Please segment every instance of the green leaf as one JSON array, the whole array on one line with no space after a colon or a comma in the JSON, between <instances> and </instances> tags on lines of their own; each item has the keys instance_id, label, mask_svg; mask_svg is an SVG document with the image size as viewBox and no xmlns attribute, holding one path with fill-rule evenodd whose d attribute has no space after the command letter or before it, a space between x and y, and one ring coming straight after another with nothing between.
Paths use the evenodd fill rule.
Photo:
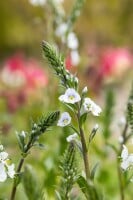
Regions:
<instances>
[{"instance_id":1,"label":"green leaf","mask_svg":"<svg viewBox=\"0 0 133 200\"><path fill-rule=\"evenodd\" d=\"M25 137L20 133L16 133L17 141L18 139L19 148L20 148L22 152L24 152L25 142Z\"/></svg>"},{"instance_id":2,"label":"green leaf","mask_svg":"<svg viewBox=\"0 0 133 200\"><path fill-rule=\"evenodd\" d=\"M87 181L83 176L79 176L79 179L78 177L77 182L81 190L85 196L87 200L102 200L102 198L101 194L99 194L92 181L90 180Z\"/></svg>"},{"instance_id":3,"label":"green leaf","mask_svg":"<svg viewBox=\"0 0 133 200\"><path fill-rule=\"evenodd\" d=\"M114 96L114 92L113 92L112 88L110 88L106 91L105 108L103 112L103 119L102 117L103 123L103 135L105 139L108 139L109 138L111 134L110 127L113 117L113 110L115 102Z\"/></svg>"},{"instance_id":4,"label":"green leaf","mask_svg":"<svg viewBox=\"0 0 133 200\"><path fill-rule=\"evenodd\" d=\"M33 147L34 146L40 148L38 149L43 149L44 150L46 148L44 144L38 143L34 143Z\"/></svg>"},{"instance_id":5,"label":"green leaf","mask_svg":"<svg viewBox=\"0 0 133 200\"><path fill-rule=\"evenodd\" d=\"M58 199L58 200L62 200L61 196L58 191L55 191L56 195Z\"/></svg>"},{"instance_id":6,"label":"green leaf","mask_svg":"<svg viewBox=\"0 0 133 200\"><path fill-rule=\"evenodd\" d=\"M131 132L132 135L133 133L133 84L132 82L132 86L128 101L127 108L127 118L128 122Z\"/></svg>"},{"instance_id":7,"label":"green leaf","mask_svg":"<svg viewBox=\"0 0 133 200\"><path fill-rule=\"evenodd\" d=\"M97 132L98 128L99 127L94 127L92 130L92 131L89 137L89 143L91 143L91 142L94 138Z\"/></svg>"},{"instance_id":8,"label":"green leaf","mask_svg":"<svg viewBox=\"0 0 133 200\"><path fill-rule=\"evenodd\" d=\"M115 153L118 154L118 150L116 146L110 143L107 143L108 146L113 150L114 150Z\"/></svg>"},{"instance_id":9,"label":"green leaf","mask_svg":"<svg viewBox=\"0 0 133 200\"><path fill-rule=\"evenodd\" d=\"M30 165L26 165L25 168L22 179L23 180L23 184L25 192L29 200L36 200L40 198L41 191L40 184L39 185L38 180L35 173Z\"/></svg>"},{"instance_id":10,"label":"green leaf","mask_svg":"<svg viewBox=\"0 0 133 200\"><path fill-rule=\"evenodd\" d=\"M90 177L93 181L96 173L96 171L99 165L99 163L96 163L91 171Z\"/></svg>"},{"instance_id":11,"label":"green leaf","mask_svg":"<svg viewBox=\"0 0 133 200\"><path fill-rule=\"evenodd\" d=\"M83 113L85 114L81 115L80 120L80 126L82 126L85 122L87 117L87 113Z\"/></svg>"}]
</instances>

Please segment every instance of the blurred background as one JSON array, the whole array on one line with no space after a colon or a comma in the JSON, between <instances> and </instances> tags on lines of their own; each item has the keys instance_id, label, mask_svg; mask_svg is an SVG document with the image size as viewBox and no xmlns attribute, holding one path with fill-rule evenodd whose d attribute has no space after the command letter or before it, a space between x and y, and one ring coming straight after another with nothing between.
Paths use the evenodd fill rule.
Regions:
<instances>
[{"instance_id":1,"label":"blurred background","mask_svg":"<svg viewBox=\"0 0 133 200\"><path fill-rule=\"evenodd\" d=\"M100 133L104 132L105 134L99 134L93 146L92 151L96 156L92 160L92 162L99 158L104 160L106 166L102 166L98 176L99 185L103 184L105 188L104 191L108 198L106 199L112 199L112 194L114 200L118 200L118 190L111 177L116 175L115 167L111 172L106 169L115 164L115 159L111 152L111 158L114 162L110 160L105 161L108 156L107 149L101 149L106 140L111 138L113 142L118 143L117 138L120 134L119 122L122 121L125 112L126 104L133 77L133 48L132 44L133 38L133 1L131 0L99 0L86 0L81 11L81 15L77 19L73 26L73 30L76 34L76 38L78 42L78 54L71 54L71 49L64 45L57 32L57 25L63 23L69 15L74 4L75 0L64 0L59 9L51 7L45 0L7 0L5 1L0 1L0 94L0 140L5 146L12 156L13 161L17 164L19 155L19 151L16 142L15 131L30 130L31 120L35 120L44 113L55 110L64 110L63 106L58 102L58 97L60 93L60 89L58 86L58 82L52 73L42 55L41 41L45 40L57 46L64 56L67 69L74 73L80 78L80 85L82 89L86 84L89 89L88 95L92 97L103 109L103 115L100 120L92 118L90 124L85 129L91 129L95 122L101 123L101 128ZM54 199L54 193L55 189L54 185L58 183L58 168L59 158L67 147L66 136L70 134L67 128L60 130L58 127L54 133L50 132L42 138L42 142L46 144L46 150L40 151L36 149L32 153L27 162L33 165L35 170L39 171L38 176L39 180L43 177L40 183L44 186L46 193L50 197L46 199ZM5 187L9 194L10 192L11 181L1 184L0 182L0 197L5 197ZM17 195L17 199L27 199L24 195L22 185ZM108 119L108 126L105 126L108 117L107 108L110 104L111 109L110 116L115 119ZM130 196L132 192L129 186L129 195L127 191L127 200L131 200ZM56 17L59 18L59 22L54 21ZM56 11L64 12L63 16Z\"/></svg>"}]
</instances>

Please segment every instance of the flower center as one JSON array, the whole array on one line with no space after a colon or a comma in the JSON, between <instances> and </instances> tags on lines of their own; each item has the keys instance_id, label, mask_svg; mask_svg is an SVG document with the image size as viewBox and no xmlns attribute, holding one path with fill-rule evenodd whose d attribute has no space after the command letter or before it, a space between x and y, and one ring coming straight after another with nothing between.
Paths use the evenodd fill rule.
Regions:
<instances>
[{"instance_id":1,"label":"flower center","mask_svg":"<svg viewBox=\"0 0 133 200\"><path fill-rule=\"evenodd\" d=\"M64 119L63 122L65 124L69 123L68 122L68 119Z\"/></svg>"},{"instance_id":2,"label":"flower center","mask_svg":"<svg viewBox=\"0 0 133 200\"><path fill-rule=\"evenodd\" d=\"M68 100L74 100L76 98L72 95L71 94L68 98L70 99Z\"/></svg>"}]
</instances>

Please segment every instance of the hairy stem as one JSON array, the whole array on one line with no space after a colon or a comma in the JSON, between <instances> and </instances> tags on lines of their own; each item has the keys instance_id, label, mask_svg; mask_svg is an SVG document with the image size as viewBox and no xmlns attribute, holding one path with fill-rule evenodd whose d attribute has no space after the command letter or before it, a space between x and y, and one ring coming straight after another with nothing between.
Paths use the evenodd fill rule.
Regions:
<instances>
[{"instance_id":1,"label":"hairy stem","mask_svg":"<svg viewBox=\"0 0 133 200\"><path fill-rule=\"evenodd\" d=\"M80 124L80 113L79 111L77 115L78 121L79 129L81 141L83 154L84 165L85 169L86 178L89 179L90 177L90 170L89 165L88 152L87 145L86 144L84 132Z\"/></svg>"},{"instance_id":2,"label":"hairy stem","mask_svg":"<svg viewBox=\"0 0 133 200\"><path fill-rule=\"evenodd\" d=\"M11 194L10 200L14 200L16 194L17 186L15 180L14 181L13 186ZM21 158L21 159L18 166L16 173L19 174L21 172L21 168L22 168L24 162L24 158Z\"/></svg>"},{"instance_id":3,"label":"hairy stem","mask_svg":"<svg viewBox=\"0 0 133 200\"><path fill-rule=\"evenodd\" d=\"M14 181L11 193L10 200L14 200L15 198L17 187L18 184L16 184L16 180L14 180ZM24 157L20 159L16 173L17 174L19 174L21 171L25 158ZM32 142L32 138L31 138L27 145L27 147L25 151L25 153L27 153L31 147Z\"/></svg>"},{"instance_id":4,"label":"hairy stem","mask_svg":"<svg viewBox=\"0 0 133 200\"><path fill-rule=\"evenodd\" d=\"M117 160L117 168L118 178L119 184L120 196L120 200L124 200L124 187L122 178L121 167L120 169L118 158Z\"/></svg>"},{"instance_id":5,"label":"hairy stem","mask_svg":"<svg viewBox=\"0 0 133 200\"><path fill-rule=\"evenodd\" d=\"M124 187L122 178L122 174L121 169L119 164L119 160L117 158L117 167L118 179L119 183L120 197L121 200L124 200L125 196L124 198ZM128 127L128 123L126 122L125 126L122 133L123 141L120 146L120 148L118 156L120 156L123 146L123 144L125 144L127 140L126 135Z\"/></svg>"}]
</instances>

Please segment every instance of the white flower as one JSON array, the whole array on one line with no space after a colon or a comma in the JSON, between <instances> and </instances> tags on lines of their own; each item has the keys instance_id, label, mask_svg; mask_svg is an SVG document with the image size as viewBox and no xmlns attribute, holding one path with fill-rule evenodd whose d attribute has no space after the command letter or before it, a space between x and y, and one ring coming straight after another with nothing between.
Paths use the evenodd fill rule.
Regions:
<instances>
[{"instance_id":1,"label":"white flower","mask_svg":"<svg viewBox=\"0 0 133 200\"><path fill-rule=\"evenodd\" d=\"M15 165L14 164L10 164L8 157L8 153L6 152L0 152L0 182L4 182L7 178L9 176L10 178L14 178L15 172L14 167L15 169Z\"/></svg>"},{"instance_id":2,"label":"white flower","mask_svg":"<svg viewBox=\"0 0 133 200\"><path fill-rule=\"evenodd\" d=\"M121 128L122 127L126 124L126 118L124 116L120 118L118 124Z\"/></svg>"},{"instance_id":3,"label":"white flower","mask_svg":"<svg viewBox=\"0 0 133 200\"><path fill-rule=\"evenodd\" d=\"M4 182L7 178L7 175L5 167L3 163L0 163L0 182Z\"/></svg>"},{"instance_id":4,"label":"white flower","mask_svg":"<svg viewBox=\"0 0 133 200\"><path fill-rule=\"evenodd\" d=\"M92 112L93 115L95 116L99 116L99 115L102 111L100 107L96 104L89 98L85 98L83 104L81 108L81 115L85 113Z\"/></svg>"},{"instance_id":5,"label":"white flower","mask_svg":"<svg viewBox=\"0 0 133 200\"><path fill-rule=\"evenodd\" d=\"M4 162L7 158L8 157L8 153L6 152L0 152L0 162Z\"/></svg>"},{"instance_id":6,"label":"white flower","mask_svg":"<svg viewBox=\"0 0 133 200\"><path fill-rule=\"evenodd\" d=\"M47 0L29 0L29 1L32 5L36 6L40 5L38 6L42 6L46 4Z\"/></svg>"},{"instance_id":7,"label":"white flower","mask_svg":"<svg viewBox=\"0 0 133 200\"><path fill-rule=\"evenodd\" d=\"M24 139L26 136L25 131L22 131L21 133L21 137L22 135Z\"/></svg>"},{"instance_id":8,"label":"white flower","mask_svg":"<svg viewBox=\"0 0 133 200\"><path fill-rule=\"evenodd\" d=\"M71 142L75 140L77 137L78 136L77 133L73 133L75 134L70 135L66 138L67 142Z\"/></svg>"},{"instance_id":9,"label":"white flower","mask_svg":"<svg viewBox=\"0 0 133 200\"><path fill-rule=\"evenodd\" d=\"M66 32L68 27L66 23L61 23L63 24L60 24L57 28L55 32L58 37L60 37L64 36Z\"/></svg>"},{"instance_id":10,"label":"white flower","mask_svg":"<svg viewBox=\"0 0 133 200\"><path fill-rule=\"evenodd\" d=\"M59 99L61 101L65 103L69 103L73 104L80 101L81 100L80 96L76 91L76 90L72 88L68 88L65 93L65 94L60 96Z\"/></svg>"},{"instance_id":11,"label":"white flower","mask_svg":"<svg viewBox=\"0 0 133 200\"><path fill-rule=\"evenodd\" d=\"M77 49L78 47L78 40L75 34L76 33L71 32L71 34L70 32L67 38L67 46L71 49Z\"/></svg>"},{"instance_id":12,"label":"white flower","mask_svg":"<svg viewBox=\"0 0 133 200\"><path fill-rule=\"evenodd\" d=\"M14 178L15 172L15 166L16 165L12 164L7 166L8 170L7 173L10 178Z\"/></svg>"},{"instance_id":13,"label":"white flower","mask_svg":"<svg viewBox=\"0 0 133 200\"><path fill-rule=\"evenodd\" d=\"M86 94L88 91L88 90L87 86L85 86L82 91L82 94Z\"/></svg>"},{"instance_id":14,"label":"white flower","mask_svg":"<svg viewBox=\"0 0 133 200\"><path fill-rule=\"evenodd\" d=\"M100 125L96 124L95 125L93 129L96 131L98 130L99 126Z\"/></svg>"},{"instance_id":15,"label":"white flower","mask_svg":"<svg viewBox=\"0 0 133 200\"><path fill-rule=\"evenodd\" d=\"M123 136L119 136L118 138L118 142L121 143L123 143L124 139Z\"/></svg>"},{"instance_id":16,"label":"white flower","mask_svg":"<svg viewBox=\"0 0 133 200\"><path fill-rule=\"evenodd\" d=\"M80 61L80 57L78 51L76 50L72 50L70 54L73 66L77 66L78 65Z\"/></svg>"},{"instance_id":17,"label":"white flower","mask_svg":"<svg viewBox=\"0 0 133 200\"><path fill-rule=\"evenodd\" d=\"M63 114L62 112L60 119L58 121L57 126L59 126L63 127L68 125L69 123L70 125L71 119L71 118L68 112L64 112Z\"/></svg>"},{"instance_id":18,"label":"white flower","mask_svg":"<svg viewBox=\"0 0 133 200\"><path fill-rule=\"evenodd\" d=\"M129 169L129 167L133 165L133 154L128 154L128 150L126 146L124 145L123 144L123 149L121 155L122 160L121 167L124 171L125 170Z\"/></svg>"}]
</instances>

